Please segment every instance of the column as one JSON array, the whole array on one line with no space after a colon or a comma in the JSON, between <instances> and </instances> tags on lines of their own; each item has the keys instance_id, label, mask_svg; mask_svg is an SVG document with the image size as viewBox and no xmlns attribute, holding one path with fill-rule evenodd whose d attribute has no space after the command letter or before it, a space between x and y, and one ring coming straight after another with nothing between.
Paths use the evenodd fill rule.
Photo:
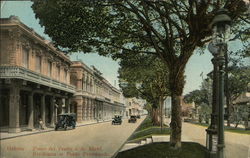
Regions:
<instances>
[{"instance_id":1,"label":"column","mask_svg":"<svg viewBox=\"0 0 250 158\"><path fill-rule=\"evenodd\" d=\"M89 120L89 100L90 99L86 98L86 120Z\"/></svg>"},{"instance_id":2,"label":"column","mask_svg":"<svg viewBox=\"0 0 250 158\"><path fill-rule=\"evenodd\" d=\"M87 102L87 98L84 98L84 102L83 100L84 104L84 119L87 120L87 107L88 103Z\"/></svg>"},{"instance_id":3,"label":"column","mask_svg":"<svg viewBox=\"0 0 250 158\"><path fill-rule=\"evenodd\" d=\"M104 102L102 102L101 108L102 106L101 111L102 109L101 116L102 120L104 120Z\"/></svg>"},{"instance_id":4,"label":"column","mask_svg":"<svg viewBox=\"0 0 250 158\"><path fill-rule=\"evenodd\" d=\"M56 101L57 105L56 112L56 116L63 113L63 107L64 101L63 103L63 98L57 98L57 103Z\"/></svg>"},{"instance_id":5,"label":"column","mask_svg":"<svg viewBox=\"0 0 250 158\"><path fill-rule=\"evenodd\" d=\"M41 118L44 124L44 128L46 126L45 123L46 119L45 121L45 115L46 117L45 112L45 96L44 93L41 97Z\"/></svg>"},{"instance_id":6,"label":"column","mask_svg":"<svg viewBox=\"0 0 250 158\"><path fill-rule=\"evenodd\" d=\"M34 93L32 91L30 94L29 92L28 101L28 107L29 117L28 124L28 128L33 130L34 128L34 107L33 103L34 105L33 101L33 97Z\"/></svg>"},{"instance_id":7,"label":"column","mask_svg":"<svg viewBox=\"0 0 250 158\"><path fill-rule=\"evenodd\" d=\"M69 113L70 113L70 100L71 99L67 98L65 100L65 107L67 108L66 112Z\"/></svg>"},{"instance_id":8,"label":"column","mask_svg":"<svg viewBox=\"0 0 250 158\"><path fill-rule=\"evenodd\" d=\"M83 97L83 100L82 107L83 105L82 110L83 116L83 120L86 120L86 98Z\"/></svg>"},{"instance_id":9,"label":"column","mask_svg":"<svg viewBox=\"0 0 250 158\"><path fill-rule=\"evenodd\" d=\"M55 121L55 97L53 96L51 96L50 101L50 109L51 113L50 120L50 126L53 127L54 127Z\"/></svg>"},{"instance_id":10,"label":"column","mask_svg":"<svg viewBox=\"0 0 250 158\"><path fill-rule=\"evenodd\" d=\"M57 120L58 110L59 106L58 101L59 100L55 99L55 104L54 108L55 106L54 111L54 118L55 122L59 121Z\"/></svg>"},{"instance_id":11,"label":"column","mask_svg":"<svg viewBox=\"0 0 250 158\"><path fill-rule=\"evenodd\" d=\"M82 85L82 80L83 76L81 71L77 71L77 77L76 75L77 79L77 83L76 90L82 90L83 88L82 87L83 83Z\"/></svg>"},{"instance_id":12,"label":"column","mask_svg":"<svg viewBox=\"0 0 250 158\"><path fill-rule=\"evenodd\" d=\"M14 133L21 132L21 130L19 124L19 110L20 94L20 89L17 84L12 84L12 87L10 88L9 101L9 131L10 133ZM14 82L16 82L15 80Z\"/></svg>"},{"instance_id":13,"label":"column","mask_svg":"<svg viewBox=\"0 0 250 158\"><path fill-rule=\"evenodd\" d=\"M80 121L81 123L83 119L81 118L83 118L82 114L83 115L82 105L83 106L82 98L79 98L79 100L77 100L77 120L78 124Z\"/></svg>"},{"instance_id":14,"label":"column","mask_svg":"<svg viewBox=\"0 0 250 158\"><path fill-rule=\"evenodd\" d=\"M90 119L93 120L94 119L93 114L94 114L93 110L94 110L93 100L91 99L90 98L91 104L90 108L91 106L90 113Z\"/></svg>"},{"instance_id":15,"label":"column","mask_svg":"<svg viewBox=\"0 0 250 158\"><path fill-rule=\"evenodd\" d=\"M93 101L92 99L93 107L92 114L93 112L92 119L94 120L96 118L95 114L96 116L96 111L94 99Z\"/></svg>"},{"instance_id":16,"label":"column","mask_svg":"<svg viewBox=\"0 0 250 158\"><path fill-rule=\"evenodd\" d=\"M60 101L60 107L59 105L60 109L60 114L61 114L65 113L66 107L65 102L65 98L61 98Z\"/></svg>"},{"instance_id":17,"label":"column","mask_svg":"<svg viewBox=\"0 0 250 158\"><path fill-rule=\"evenodd\" d=\"M88 120L90 120L91 116L90 117L91 113L91 101L88 97Z\"/></svg>"},{"instance_id":18,"label":"column","mask_svg":"<svg viewBox=\"0 0 250 158\"><path fill-rule=\"evenodd\" d=\"M96 119L98 119L98 102L94 101L95 105L94 104L94 108L95 106L94 111L95 109L94 114L95 114L94 117Z\"/></svg>"}]
</instances>

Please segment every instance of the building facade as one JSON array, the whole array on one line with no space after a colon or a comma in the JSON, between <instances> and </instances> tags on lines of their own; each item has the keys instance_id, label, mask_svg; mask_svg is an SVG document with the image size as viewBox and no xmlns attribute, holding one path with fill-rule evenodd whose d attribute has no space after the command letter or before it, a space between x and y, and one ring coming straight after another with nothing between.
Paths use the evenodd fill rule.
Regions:
<instances>
[{"instance_id":1,"label":"building facade","mask_svg":"<svg viewBox=\"0 0 250 158\"><path fill-rule=\"evenodd\" d=\"M90 68L80 61L74 61L71 67L71 84L76 87L76 92L72 100L72 104L75 110L74 112L77 113L77 121L79 122L87 120L105 120L110 119L116 114L122 115L125 108L120 99L121 92L110 84L104 77L103 79L101 72L94 67Z\"/></svg>"},{"instance_id":2,"label":"building facade","mask_svg":"<svg viewBox=\"0 0 250 158\"><path fill-rule=\"evenodd\" d=\"M250 84L248 84L248 91L247 91L243 93L233 102L233 106L232 107L233 113L240 113L241 115L242 121L246 129L250 130ZM235 117L234 119L236 119Z\"/></svg>"},{"instance_id":3,"label":"building facade","mask_svg":"<svg viewBox=\"0 0 250 158\"><path fill-rule=\"evenodd\" d=\"M95 71L89 68L82 63L76 62L72 62L64 53L57 50L52 43L46 40L20 21L18 17L12 16L9 18L0 19L1 32L0 33L1 40L0 59L0 125L1 129L10 132L19 132L22 130L32 130L38 127L39 119L42 119L46 127L53 127L57 119L57 115L66 112L73 112L77 113L77 121L80 122L83 120L91 120L99 118L106 119L105 114L108 115L115 113L113 110L121 111L124 106L115 98L122 93L113 87L100 75L98 76ZM110 109L105 104L112 105Z\"/></svg>"},{"instance_id":4,"label":"building facade","mask_svg":"<svg viewBox=\"0 0 250 158\"><path fill-rule=\"evenodd\" d=\"M145 113L143 107L145 105L145 101L141 99L133 98L127 98L125 99L126 111L126 115L127 117L133 115L141 115Z\"/></svg>"}]
</instances>

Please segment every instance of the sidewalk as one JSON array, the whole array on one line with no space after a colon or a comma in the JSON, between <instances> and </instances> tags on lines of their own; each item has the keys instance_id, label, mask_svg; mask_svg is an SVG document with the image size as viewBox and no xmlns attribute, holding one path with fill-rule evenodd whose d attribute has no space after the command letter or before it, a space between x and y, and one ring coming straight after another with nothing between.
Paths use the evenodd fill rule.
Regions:
<instances>
[{"instance_id":1,"label":"sidewalk","mask_svg":"<svg viewBox=\"0 0 250 158\"><path fill-rule=\"evenodd\" d=\"M0 132L0 140L8 139L24 136L38 134L48 132L55 131L54 128L47 127L46 129L42 130L35 129L31 131L23 131L19 133L12 133L4 132ZM84 121L80 123L78 123L77 122L76 127L79 127L89 125L100 123L103 123L111 121L112 120L104 120L104 121L102 120L97 122L97 120L93 120L91 121Z\"/></svg>"}]
</instances>

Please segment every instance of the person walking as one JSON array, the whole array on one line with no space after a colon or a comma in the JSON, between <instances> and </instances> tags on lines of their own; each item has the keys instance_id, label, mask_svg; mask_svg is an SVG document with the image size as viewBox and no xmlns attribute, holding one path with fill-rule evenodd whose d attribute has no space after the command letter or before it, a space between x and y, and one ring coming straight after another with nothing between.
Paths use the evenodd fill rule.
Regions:
<instances>
[{"instance_id":1,"label":"person walking","mask_svg":"<svg viewBox=\"0 0 250 158\"><path fill-rule=\"evenodd\" d=\"M43 122L41 118L39 118L39 130L44 130Z\"/></svg>"}]
</instances>

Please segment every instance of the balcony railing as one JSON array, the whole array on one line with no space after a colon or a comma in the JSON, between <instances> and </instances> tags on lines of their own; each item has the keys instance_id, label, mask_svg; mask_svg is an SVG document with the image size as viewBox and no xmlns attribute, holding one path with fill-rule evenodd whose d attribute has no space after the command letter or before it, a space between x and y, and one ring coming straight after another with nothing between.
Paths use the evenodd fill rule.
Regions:
<instances>
[{"instance_id":1,"label":"balcony railing","mask_svg":"<svg viewBox=\"0 0 250 158\"><path fill-rule=\"evenodd\" d=\"M75 92L75 86L69 85L53 79L41 74L27 69L22 67L14 66L0 66L0 78L16 78L25 80L33 82L44 85L50 87L68 92L73 93Z\"/></svg>"}]
</instances>

